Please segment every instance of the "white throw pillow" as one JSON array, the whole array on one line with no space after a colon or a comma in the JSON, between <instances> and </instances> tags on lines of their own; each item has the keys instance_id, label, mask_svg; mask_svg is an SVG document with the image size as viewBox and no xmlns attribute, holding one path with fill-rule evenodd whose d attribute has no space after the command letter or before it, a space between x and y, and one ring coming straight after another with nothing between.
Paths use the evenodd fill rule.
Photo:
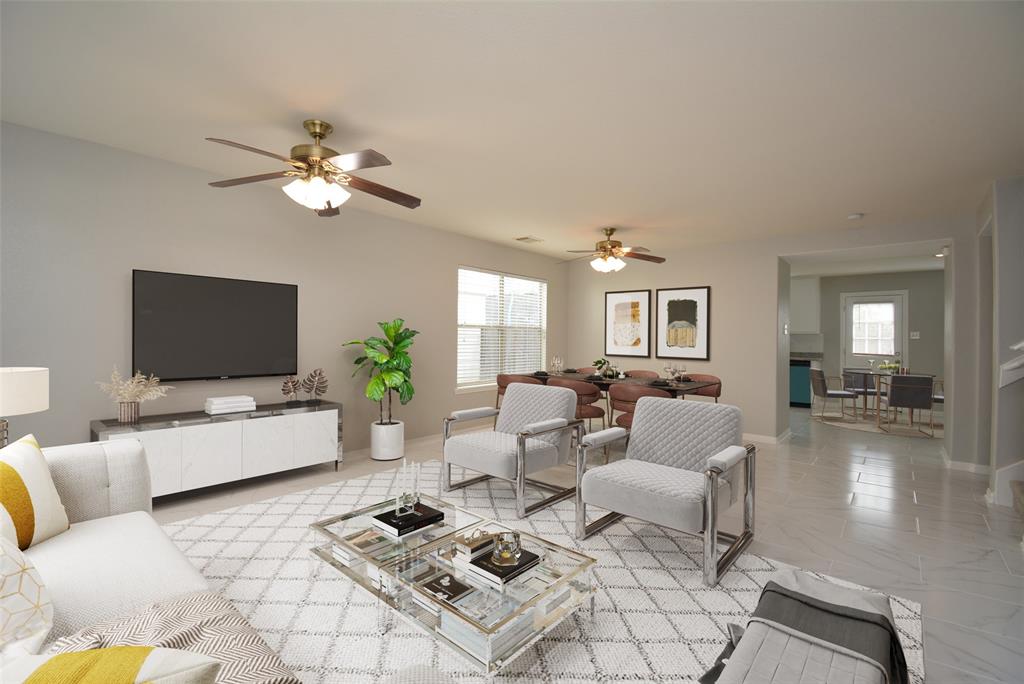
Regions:
<instances>
[{"instance_id":1,"label":"white throw pillow","mask_svg":"<svg viewBox=\"0 0 1024 684\"><path fill-rule=\"evenodd\" d=\"M4 662L4 684L45 684L55 682L63 684L76 684L80 682L101 682L108 684L213 684L221 666L219 662L205 655L186 651L148 646L117 646L106 648L50 655L31 655Z\"/></svg>"},{"instance_id":2,"label":"white throw pillow","mask_svg":"<svg viewBox=\"0 0 1024 684\"><path fill-rule=\"evenodd\" d=\"M0 450L0 530L3 536L17 543L18 547L23 550L67 530L69 526L68 517L57 492L47 463L36 440L32 435L28 435Z\"/></svg>"},{"instance_id":3,"label":"white throw pillow","mask_svg":"<svg viewBox=\"0 0 1024 684\"><path fill-rule=\"evenodd\" d=\"M0 656L5 660L22 655L38 653L53 624L53 608L49 593L36 569L12 541L0 537Z\"/></svg>"}]
</instances>

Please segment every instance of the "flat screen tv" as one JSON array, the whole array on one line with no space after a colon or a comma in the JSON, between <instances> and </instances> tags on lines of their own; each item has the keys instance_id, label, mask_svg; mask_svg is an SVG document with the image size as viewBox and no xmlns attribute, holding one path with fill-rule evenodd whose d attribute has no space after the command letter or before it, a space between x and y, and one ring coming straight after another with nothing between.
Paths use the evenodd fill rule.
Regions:
<instances>
[{"instance_id":1,"label":"flat screen tv","mask_svg":"<svg viewBox=\"0 0 1024 684\"><path fill-rule=\"evenodd\" d=\"M133 270L133 369L171 381L293 375L297 373L297 286L293 285L138 270Z\"/></svg>"}]
</instances>

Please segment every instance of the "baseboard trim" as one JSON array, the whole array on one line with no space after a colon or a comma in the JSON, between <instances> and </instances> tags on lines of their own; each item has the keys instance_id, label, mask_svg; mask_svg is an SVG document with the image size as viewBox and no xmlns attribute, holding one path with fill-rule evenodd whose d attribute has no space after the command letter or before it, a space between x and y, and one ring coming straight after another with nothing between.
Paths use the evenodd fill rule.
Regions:
<instances>
[{"instance_id":1,"label":"baseboard trim","mask_svg":"<svg viewBox=\"0 0 1024 684\"><path fill-rule=\"evenodd\" d=\"M791 435L789 430L778 437L751 433L743 433L742 438L744 442L750 442L766 444L775 444L789 439Z\"/></svg>"}]
</instances>

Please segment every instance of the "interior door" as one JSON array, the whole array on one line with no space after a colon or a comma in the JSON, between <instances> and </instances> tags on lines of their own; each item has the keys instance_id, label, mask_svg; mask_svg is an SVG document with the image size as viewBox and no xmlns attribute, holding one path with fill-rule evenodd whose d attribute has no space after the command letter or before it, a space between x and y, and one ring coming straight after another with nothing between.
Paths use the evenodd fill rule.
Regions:
<instances>
[{"instance_id":1,"label":"interior door","mask_svg":"<svg viewBox=\"0 0 1024 684\"><path fill-rule=\"evenodd\" d=\"M841 297L842 311L842 345L841 352L842 368L867 368L898 359L903 366L909 365L908 352L907 314L908 296L906 291L843 293Z\"/></svg>"}]
</instances>

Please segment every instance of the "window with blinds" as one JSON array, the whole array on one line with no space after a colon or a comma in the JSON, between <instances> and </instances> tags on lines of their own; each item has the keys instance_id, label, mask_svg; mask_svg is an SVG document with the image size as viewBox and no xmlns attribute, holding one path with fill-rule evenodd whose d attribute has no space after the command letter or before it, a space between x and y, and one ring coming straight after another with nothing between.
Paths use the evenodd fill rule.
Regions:
<instances>
[{"instance_id":1,"label":"window with blinds","mask_svg":"<svg viewBox=\"0 0 1024 684\"><path fill-rule=\"evenodd\" d=\"M542 369L544 365L546 338L546 312L547 284L543 281L498 273L459 267L458 275L457 388L493 385L499 373L525 373Z\"/></svg>"}]
</instances>

